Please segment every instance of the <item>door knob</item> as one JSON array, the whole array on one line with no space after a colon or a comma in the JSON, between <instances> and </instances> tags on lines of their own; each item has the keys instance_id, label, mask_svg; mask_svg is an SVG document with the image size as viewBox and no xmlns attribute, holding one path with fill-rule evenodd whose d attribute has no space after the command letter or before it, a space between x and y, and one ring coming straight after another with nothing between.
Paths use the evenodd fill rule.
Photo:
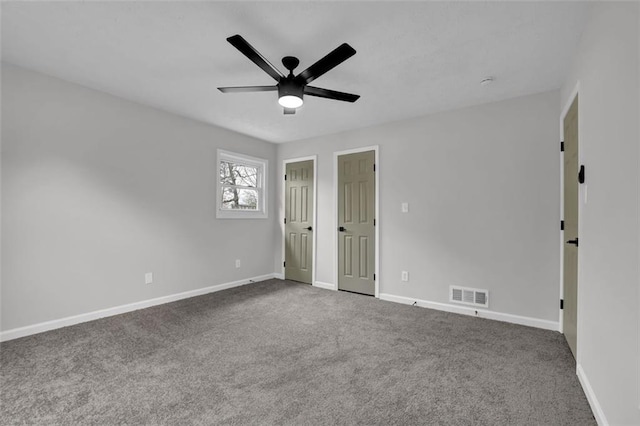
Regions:
<instances>
[{"instance_id":1,"label":"door knob","mask_svg":"<svg viewBox=\"0 0 640 426\"><path fill-rule=\"evenodd\" d=\"M307 229L305 230L312 231L312 227L310 226L304 229Z\"/></svg>"},{"instance_id":2,"label":"door knob","mask_svg":"<svg viewBox=\"0 0 640 426\"><path fill-rule=\"evenodd\" d=\"M574 238L576 239L566 241L567 244L572 244L576 246L577 247L578 247L579 241L579 239L578 238Z\"/></svg>"},{"instance_id":3,"label":"door knob","mask_svg":"<svg viewBox=\"0 0 640 426\"><path fill-rule=\"evenodd\" d=\"M345 232L347 230L342 226L341 226L337 229L341 232Z\"/></svg>"}]
</instances>

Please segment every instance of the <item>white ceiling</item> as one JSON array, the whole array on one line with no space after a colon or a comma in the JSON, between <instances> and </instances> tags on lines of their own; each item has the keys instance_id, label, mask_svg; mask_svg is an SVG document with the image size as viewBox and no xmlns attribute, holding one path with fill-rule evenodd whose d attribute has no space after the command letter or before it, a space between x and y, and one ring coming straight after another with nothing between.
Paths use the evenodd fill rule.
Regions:
<instances>
[{"instance_id":1,"label":"white ceiling","mask_svg":"<svg viewBox=\"0 0 640 426\"><path fill-rule=\"evenodd\" d=\"M567 71L583 27L588 4L575 2L261 2L3 2L2 7L2 60L171 112L273 142L284 142L321 135L559 88ZM227 42L228 35L240 34L282 71L280 59L288 54L300 58L298 73L345 41L358 50L356 55L315 81L312 85L362 95L354 104L309 97L296 115L284 117L275 92L240 94L221 94L217 86L274 85L274 81ZM478 82L485 76L495 76L494 84L482 87Z\"/></svg>"}]
</instances>

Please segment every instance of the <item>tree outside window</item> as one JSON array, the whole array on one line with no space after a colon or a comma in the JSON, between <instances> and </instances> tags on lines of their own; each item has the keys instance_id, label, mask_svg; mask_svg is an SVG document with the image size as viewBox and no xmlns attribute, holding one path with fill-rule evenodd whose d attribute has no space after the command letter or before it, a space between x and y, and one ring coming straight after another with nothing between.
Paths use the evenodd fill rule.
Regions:
<instances>
[{"instance_id":1,"label":"tree outside window","mask_svg":"<svg viewBox=\"0 0 640 426\"><path fill-rule=\"evenodd\" d=\"M266 170L266 160L258 159L237 154L219 151L218 158L219 172L218 218L241 217L266 217L264 194Z\"/></svg>"},{"instance_id":2,"label":"tree outside window","mask_svg":"<svg viewBox=\"0 0 640 426\"><path fill-rule=\"evenodd\" d=\"M223 188L222 195L222 209L256 210L258 207L258 193L256 189L258 182L258 171L257 167L250 166L226 161L220 161L220 177Z\"/></svg>"}]
</instances>

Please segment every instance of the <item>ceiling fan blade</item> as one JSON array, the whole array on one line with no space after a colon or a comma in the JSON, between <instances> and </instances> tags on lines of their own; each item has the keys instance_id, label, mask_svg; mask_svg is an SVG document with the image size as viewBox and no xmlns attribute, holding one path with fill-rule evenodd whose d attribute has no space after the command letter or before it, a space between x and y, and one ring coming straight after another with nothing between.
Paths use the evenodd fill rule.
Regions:
<instances>
[{"instance_id":1,"label":"ceiling fan blade","mask_svg":"<svg viewBox=\"0 0 640 426\"><path fill-rule=\"evenodd\" d=\"M284 114L286 115L290 115L295 114L296 110L293 108L284 108Z\"/></svg>"},{"instance_id":2,"label":"ceiling fan blade","mask_svg":"<svg viewBox=\"0 0 640 426\"><path fill-rule=\"evenodd\" d=\"M307 84L324 74L355 54L356 52L349 44L344 43L338 47L321 59L299 74L297 78L302 80L306 84Z\"/></svg>"},{"instance_id":3,"label":"ceiling fan blade","mask_svg":"<svg viewBox=\"0 0 640 426\"><path fill-rule=\"evenodd\" d=\"M278 82L284 75L278 70L240 35L235 35L228 38L227 41L235 47L274 79Z\"/></svg>"},{"instance_id":4,"label":"ceiling fan blade","mask_svg":"<svg viewBox=\"0 0 640 426\"><path fill-rule=\"evenodd\" d=\"M354 102L359 99L360 95L358 95L342 92L326 89L310 86L306 86L304 89L304 94L311 96L313 96L331 99L349 102Z\"/></svg>"},{"instance_id":5,"label":"ceiling fan blade","mask_svg":"<svg viewBox=\"0 0 640 426\"><path fill-rule=\"evenodd\" d=\"M278 86L242 86L240 87L220 87L217 89L224 93L238 93L253 92L276 91Z\"/></svg>"}]
</instances>

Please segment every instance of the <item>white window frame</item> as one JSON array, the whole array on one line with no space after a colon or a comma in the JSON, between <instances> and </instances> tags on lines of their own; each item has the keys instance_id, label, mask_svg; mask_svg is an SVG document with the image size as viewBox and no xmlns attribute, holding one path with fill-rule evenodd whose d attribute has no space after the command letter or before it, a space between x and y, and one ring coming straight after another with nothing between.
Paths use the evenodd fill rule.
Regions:
<instances>
[{"instance_id":1,"label":"white window frame","mask_svg":"<svg viewBox=\"0 0 640 426\"><path fill-rule=\"evenodd\" d=\"M216 218L221 219L263 219L268 217L267 203L268 193L268 160L228 151L217 149L216 175L217 189L216 212ZM222 208L222 189L223 185L220 176L220 166L222 161L237 163L258 168L258 180L259 184L256 188L258 195L258 206L257 210L228 210Z\"/></svg>"}]
</instances>

